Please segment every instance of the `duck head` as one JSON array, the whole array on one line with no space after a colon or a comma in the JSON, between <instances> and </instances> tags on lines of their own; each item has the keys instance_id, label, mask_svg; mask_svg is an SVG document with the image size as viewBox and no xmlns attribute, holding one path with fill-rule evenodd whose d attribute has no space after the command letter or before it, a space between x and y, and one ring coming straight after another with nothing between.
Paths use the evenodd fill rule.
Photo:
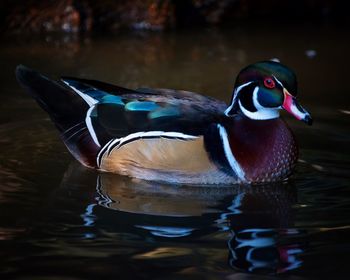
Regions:
<instances>
[{"instance_id":1,"label":"duck head","mask_svg":"<svg viewBox=\"0 0 350 280\"><path fill-rule=\"evenodd\" d=\"M229 116L240 113L253 120L265 120L279 118L279 110L283 109L298 119L310 125L312 124L312 119L310 115L297 101L297 82L295 74L292 70L278 62L272 61L265 61L250 65L243 69L241 71L237 77L231 103L225 112L226 115Z\"/></svg>"}]
</instances>

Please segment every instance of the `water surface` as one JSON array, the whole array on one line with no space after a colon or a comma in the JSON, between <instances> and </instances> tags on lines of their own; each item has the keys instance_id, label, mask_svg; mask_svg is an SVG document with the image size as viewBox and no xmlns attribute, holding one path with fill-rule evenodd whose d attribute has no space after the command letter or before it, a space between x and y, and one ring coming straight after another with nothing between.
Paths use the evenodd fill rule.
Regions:
<instances>
[{"instance_id":1,"label":"water surface","mask_svg":"<svg viewBox=\"0 0 350 280\"><path fill-rule=\"evenodd\" d=\"M258 31L254 27L184 31L175 33L140 33L85 37L53 35L35 38L5 38L0 47L1 74L0 133L0 278L37 279L102 279L106 278L129 279L261 279L261 274L267 279L282 275L291 279L341 278L348 274L350 246L350 202L349 175L350 153L349 149L350 99L347 77L350 44L346 31L330 26L316 27L310 26L290 27L262 26ZM56 78L61 75L94 78L132 88L149 86L191 90L229 101L235 76L241 68L250 63L275 57L293 68L298 75L300 101L312 114L315 124L309 127L283 114L297 136L301 151L300 161L294 175L288 182L259 186L205 187L175 186L145 182L85 169L74 161L59 139L58 134L45 113L19 88L14 77L14 68L19 62Z\"/></svg>"}]
</instances>

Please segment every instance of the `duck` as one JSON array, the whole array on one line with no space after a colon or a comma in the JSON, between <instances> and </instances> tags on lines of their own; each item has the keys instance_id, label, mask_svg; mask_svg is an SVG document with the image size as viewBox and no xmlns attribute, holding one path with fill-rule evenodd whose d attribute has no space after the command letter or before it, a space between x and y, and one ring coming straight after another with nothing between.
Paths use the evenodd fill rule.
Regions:
<instances>
[{"instance_id":1,"label":"duck","mask_svg":"<svg viewBox=\"0 0 350 280\"><path fill-rule=\"evenodd\" d=\"M229 103L194 92L162 88L148 88L130 89L95 80L70 77L62 77L59 81L53 80L34 70L22 65L16 67L16 78L23 89L36 100L40 107L46 111L60 133L60 137L71 154L84 166L104 172L116 173L136 179L174 184L205 185L258 184L287 180L293 173L298 159L298 146L294 135L286 122L279 116L282 109L310 126L313 120L310 115L299 103L297 97L297 81L295 73L288 67L276 61L262 61L247 66L240 71L236 78L232 95Z\"/></svg>"}]
</instances>

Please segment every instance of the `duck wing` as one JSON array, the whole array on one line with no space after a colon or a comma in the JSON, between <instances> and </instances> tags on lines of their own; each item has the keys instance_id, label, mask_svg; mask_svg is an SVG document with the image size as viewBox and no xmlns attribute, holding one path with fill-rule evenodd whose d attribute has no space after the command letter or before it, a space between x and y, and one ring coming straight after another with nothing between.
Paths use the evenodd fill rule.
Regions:
<instances>
[{"instance_id":1,"label":"duck wing","mask_svg":"<svg viewBox=\"0 0 350 280\"><path fill-rule=\"evenodd\" d=\"M123 138L139 132L174 132L196 136L203 135L209 124L219 120L227 106L224 102L192 92L179 90L142 88L136 90L132 90L97 81L65 77L61 80L81 96L89 104L89 108L86 114L86 120L89 130L97 145L103 146L113 139Z\"/></svg>"},{"instance_id":2,"label":"duck wing","mask_svg":"<svg viewBox=\"0 0 350 280\"><path fill-rule=\"evenodd\" d=\"M144 89L132 90L93 80L86 80L75 78L64 78L60 81L54 81L43 75L25 66L18 66L16 70L16 76L19 83L38 103L48 114L60 132L60 136L73 156L83 164L90 167L98 167L96 160L103 149L112 142L116 145L140 139L168 139L191 140L206 133L212 135L208 131L222 116L227 104L220 101L194 93L165 89Z\"/></svg>"}]
</instances>

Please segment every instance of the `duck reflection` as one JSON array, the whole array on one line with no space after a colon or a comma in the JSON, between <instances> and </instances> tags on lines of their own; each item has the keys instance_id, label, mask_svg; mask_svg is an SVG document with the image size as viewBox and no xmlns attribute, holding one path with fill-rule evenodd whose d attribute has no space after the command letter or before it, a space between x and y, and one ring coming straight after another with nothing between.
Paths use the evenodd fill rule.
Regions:
<instances>
[{"instance_id":1,"label":"duck reflection","mask_svg":"<svg viewBox=\"0 0 350 280\"><path fill-rule=\"evenodd\" d=\"M302 263L298 255L302 253L302 244L295 241L302 234L299 230L292 228L293 224L291 206L295 197L292 189L287 185L277 185L273 186L256 186L264 188L250 192L243 192L233 200L233 204L227 208L231 211L221 214L221 220L227 222L227 228L231 233L231 237L228 242L229 254L229 263L231 267L250 272L261 273L282 273L299 267Z\"/></svg>"},{"instance_id":2,"label":"duck reflection","mask_svg":"<svg viewBox=\"0 0 350 280\"><path fill-rule=\"evenodd\" d=\"M132 234L144 235L162 240L172 238L176 243L176 238L180 238L179 242L189 239L204 238L210 234L227 234L229 256L228 261L230 266L236 270L258 273L280 273L300 267L302 263L300 258L304 245L299 242L302 232L293 228L293 215L292 206L296 201L296 192L292 183L285 182L278 184L254 186L224 186L218 187L176 186L136 180L112 174L102 173L96 174L76 166L67 171L64 181L74 185L77 180L81 183L82 179L91 184L94 177L96 184L93 202L87 205L85 212L81 216L86 227L96 226L101 227L101 218L97 209L109 209L118 215L118 223L122 222L123 231Z\"/></svg>"}]
</instances>

